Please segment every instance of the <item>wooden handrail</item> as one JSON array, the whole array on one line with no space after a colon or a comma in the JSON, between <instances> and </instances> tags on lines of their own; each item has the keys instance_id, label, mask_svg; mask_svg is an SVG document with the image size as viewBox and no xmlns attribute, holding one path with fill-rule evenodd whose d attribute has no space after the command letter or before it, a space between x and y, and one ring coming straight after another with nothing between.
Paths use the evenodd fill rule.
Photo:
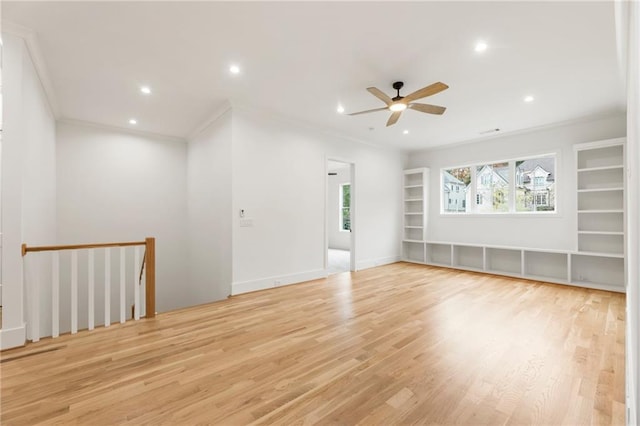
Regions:
<instances>
[{"instance_id":1,"label":"wooden handrail","mask_svg":"<svg viewBox=\"0 0 640 426\"><path fill-rule=\"evenodd\" d=\"M142 267L146 267L145 293L146 317L151 318L155 317L155 238L151 237L147 237L144 241L104 243L64 245L44 246L34 246L30 247L22 243L21 252L23 257L30 252L34 252L53 251L116 247L139 246L146 246ZM140 274L142 275L142 268Z\"/></svg>"},{"instance_id":2,"label":"wooden handrail","mask_svg":"<svg viewBox=\"0 0 640 426\"><path fill-rule=\"evenodd\" d=\"M64 250L85 249L97 248L118 247L135 246L146 245L146 241L139 241L137 242L125 242L103 243L82 244L68 245L40 246L34 246L30 247L25 244L22 244L22 256L24 256L29 252L56 251Z\"/></svg>"}]
</instances>

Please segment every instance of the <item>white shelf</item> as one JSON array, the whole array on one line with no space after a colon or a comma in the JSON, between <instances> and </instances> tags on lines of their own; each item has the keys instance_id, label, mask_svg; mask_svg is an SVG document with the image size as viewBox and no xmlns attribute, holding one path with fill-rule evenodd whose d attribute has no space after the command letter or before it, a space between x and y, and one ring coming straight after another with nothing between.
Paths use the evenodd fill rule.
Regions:
<instances>
[{"instance_id":1,"label":"white shelf","mask_svg":"<svg viewBox=\"0 0 640 426\"><path fill-rule=\"evenodd\" d=\"M426 247L424 243L426 238L427 218L427 204L428 198L425 192L428 187L429 170L425 168L415 168L417 169L405 170L403 174L403 206L404 212L403 231L402 258L408 261L414 261L418 263L424 263L426 260Z\"/></svg>"},{"instance_id":2,"label":"white shelf","mask_svg":"<svg viewBox=\"0 0 640 426\"><path fill-rule=\"evenodd\" d=\"M625 292L623 276L624 258L622 254L594 252L580 252L569 250L550 250L534 248L495 246L434 241L404 241L412 246L404 248L403 260L416 263L491 274L552 283L600 289L619 292ZM407 256L407 250L413 250L413 256Z\"/></svg>"},{"instance_id":3,"label":"white shelf","mask_svg":"<svg viewBox=\"0 0 640 426\"><path fill-rule=\"evenodd\" d=\"M572 253L575 255L581 255L595 257L613 258L617 258L624 259L624 254L620 253L613 253L599 252L581 251L580 251Z\"/></svg>"},{"instance_id":4,"label":"white shelf","mask_svg":"<svg viewBox=\"0 0 640 426\"><path fill-rule=\"evenodd\" d=\"M606 188L583 189L579 189L577 193L587 193L598 192L617 191L622 191L625 189L622 187L614 187L608 188L604 187Z\"/></svg>"},{"instance_id":5,"label":"white shelf","mask_svg":"<svg viewBox=\"0 0 640 426\"><path fill-rule=\"evenodd\" d=\"M599 171L611 170L622 169L625 167L621 164L619 165L606 166L596 167L583 168L577 169L578 174L579 173Z\"/></svg>"},{"instance_id":6,"label":"white shelf","mask_svg":"<svg viewBox=\"0 0 640 426\"><path fill-rule=\"evenodd\" d=\"M590 210L578 210L578 213L622 213L625 211L622 209L592 209L594 210L588 209Z\"/></svg>"},{"instance_id":7,"label":"white shelf","mask_svg":"<svg viewBox=\"0 0 640 426\"><path fill-rule=\"evenodd\" d=\"M578 230L578 234L587 235L624 235L624 232L602 231L594 231Z\"/></svg>"}]
</instances>

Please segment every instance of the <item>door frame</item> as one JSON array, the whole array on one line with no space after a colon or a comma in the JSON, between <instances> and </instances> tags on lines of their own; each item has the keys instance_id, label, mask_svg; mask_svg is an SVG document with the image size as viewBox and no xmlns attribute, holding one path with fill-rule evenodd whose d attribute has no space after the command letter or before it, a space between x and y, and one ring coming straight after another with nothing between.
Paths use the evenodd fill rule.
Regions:
<instances>
[{"instance_id":1,"label":"door frame","mask_svg":"<svg viewBox=\"0 0 640 426\"><path fill-rule=\"evenodd\" d=\"M328 233L329 229L328 220L329 222L328 212L329 168L329 161L339 162L344 163L349 165L350 175L350 189L351 193L350 206L350 224L351 228L350 237L350 272L356 272L356 230L357 226L356 215L356 201L357 197L356 186L356 165L355 161L339 157L331 156L326 156L324 164L325 199L324 206L325 227L324 232L325 236L324 241L324 266L325 272L328 268Z\"/></svg>"}]
</instances>

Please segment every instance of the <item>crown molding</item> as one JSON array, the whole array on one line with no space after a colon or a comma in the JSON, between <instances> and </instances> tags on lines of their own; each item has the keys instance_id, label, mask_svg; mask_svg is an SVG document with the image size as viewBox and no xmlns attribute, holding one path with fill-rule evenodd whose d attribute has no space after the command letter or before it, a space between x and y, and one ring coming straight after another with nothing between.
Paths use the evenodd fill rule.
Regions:
<instances>
[{"instance_id":1,"label":"crown molding","mask_svg":"<svg viewBox=\"0 0 640 426\"><path fill-rule=\"evenodd\" d=\"M227 100L225 100L222 105L214 109L211 113L207 114L207 118L201 121L187 134L186 139L189 141L196 137L205 130L227 112L232 109L231 103Z\"/></svg>"},{"instance_id":2,"label":"crown molding","mask_svg":"<svg viewBox=\"0 0 640 426\"><path fill-rule=\"evenodd\" d=\"M499 134L494 134L486 136L463 140L447 144L441 144L430 147L420 148L407 150L406 152L411 155L422 152L447 149L480 142L484 142L502 139L507 137L543 131L561 127L591 122L598 120L619 117L623 117L625 113L624 109L616 110L608 110L600 113L588 115L566 120L537 126L533 126L521 129L502 132Z\"/></svg>"},{"instance_id":3,"label":"crown molding","mask_svg":"<svg viewBox=\"0 0 640 426\"><path fill-rule=\"evenodd\" d=\"M44 59L37 35L33 30L6 20L2 20L2 32L16 36L24 40L28 52L35 69L37 75L45 94L49 106L54 118L60 119L60 110L55 93Z\"/></svg>"},{"instance_id":4,"label":"crown molding","mask_svg":"<svg viewBox=\"0 0 640 426\"><path fill-rule=\"evenodd\" d=\"M56 123L87 127L114 132L127 134L131 135L163 140L173 142L186 143L187 141L185 138L171 135L167 135L150 132L139 130L93 122L66 118L59 118Z\"/></svg>"}]
</instances>

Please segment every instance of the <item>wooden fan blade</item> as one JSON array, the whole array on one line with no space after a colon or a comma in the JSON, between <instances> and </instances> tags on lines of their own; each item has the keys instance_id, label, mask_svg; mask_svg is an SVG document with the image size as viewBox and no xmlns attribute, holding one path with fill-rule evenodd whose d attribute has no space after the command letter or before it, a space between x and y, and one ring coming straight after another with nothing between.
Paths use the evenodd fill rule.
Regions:
<instances>
[{"instance_id":1,"label":"wooden fan blade","mask_svg":"<svg viewBox=\"0 0 640 426\"><path fill-rule=\"evenodd\" d=\"M446 107L439 106L419 103L411 103L407 107L424 113L435 114L441 115L446 111Z\"/></svg>"},{"instance_id":2,"label":"wooden fan blade","mask_svg":"<svg viewBox=\"0 0 640 426\"><path fill-rule=\"evenodd\" d=\"M445 90L449 87L446 84L439 82L433 84L418 90L406 96L404 99L407 102L412 102L410 101L421 99L433 95Z\"/></svg>"},{"instance_id":3,"label":"wooden fan blade","mask_svg":"<svg viewBox=\"0 0 640 426\"><path fill-rule=\"evenodd\" d=\"M380 108L368 110L358 112L347 114L347 115L351 116L363 114L379 111L388 110L387 106L382 108Z\"/></svg>"},{"instance_id":4,"label":"wooden fan blade","mask_svg":"<svg viewBox=\"0 0 640 426\"><path fill-rule=\"evenodd\" d=\"M392 103L393 103L393 100L387 95L379 89L375 87L370 87L366 89L368 91L375 96L381 100L388 106Z\"/></svg>"},{"instance_id":5,"label":"wooden fan blade","mask_svg":"<svg viewBox=\"0 0 640 426\"><path fill-rule=\"evenodd\" d=\"M393 112L386 124L387 127L392 125L396 123L400 117L402 112L403 111L396 111L398 112Z\"/></svg>"}]
</instances>

